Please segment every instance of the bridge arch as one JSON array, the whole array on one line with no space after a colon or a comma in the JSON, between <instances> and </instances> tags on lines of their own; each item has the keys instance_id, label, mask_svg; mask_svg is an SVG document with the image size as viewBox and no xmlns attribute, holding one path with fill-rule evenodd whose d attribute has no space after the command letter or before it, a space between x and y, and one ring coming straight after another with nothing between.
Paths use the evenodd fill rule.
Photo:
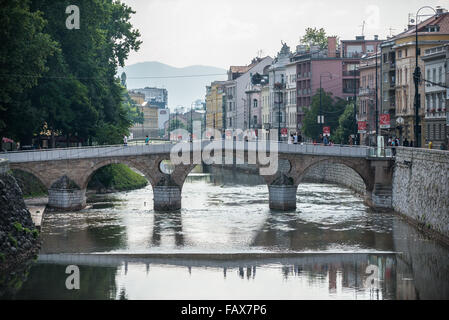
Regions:
<instances>
[{"instance_id":1,"label":"bridge arch","mask_svg":"<svg viewBox=\"0 0 449 320\"><path fill-rule=\"evenodd\" d=\"M33 168L25 166L20 166L22 165L14 163L9 165L11 170L16 170L24 172L30 174L34 177L48 189L49 189L54 181L47 175L43 172L38 171L33 169Z\"/></svg>"},{"instance_id":2,"label":"bridge arch","mask_svg":"<svg viewBox=\"0 0 449 320\"><path fill-rule=\"evenodd\" d=\"M128 159L117 159L111 158L113 159L106 159L102 161L97 163L86 171L85 175L81 179L80 185L81 189L86 189L92 177L96 171L108 165L113 164L123 164L131 168L137 169L138 171L142 173L149 182L154 187L155 180L153 175L151 174L146 166Z\"/></svg>"},{"instance_id":3,"label":"bridge arch","mask_svg":"<svg viewBox=\"0 0 449 320\"><path fill-rule=\"evenodd\" d=\"M324 168L326 164L338 164L350 169L350 172L355 174L363 181L365 188L366 192L372 192L374 185L371 170L368 163L358 160L340 158L334 157L336 158L326 158L310 160L303 164L301 170L297 171L294 179L297 184L301 183L310 171L318 166L323 166Z\"/></svg>"}]
</instances>

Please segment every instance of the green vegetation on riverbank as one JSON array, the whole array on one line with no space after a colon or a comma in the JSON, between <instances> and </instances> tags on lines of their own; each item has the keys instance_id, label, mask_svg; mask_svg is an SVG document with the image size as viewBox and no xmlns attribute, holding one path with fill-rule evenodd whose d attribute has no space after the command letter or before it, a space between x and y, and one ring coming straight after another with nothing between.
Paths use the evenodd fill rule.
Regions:
<instances>
[{"instance_id":1,"label":"green vegetation on riverbank","mask_svg":"<svg viewBox=\"0 0 449 320\"><path fill-rule=\"evenodd\" d=\"M143 177L139 174L135 172L124 164L112 164L101 168L95 172L88 185L88 189L93 189L99 191L122 191L138 189L142 188L148 185L148 181Z\"/></svg>"},{"instance_id":2,"label":"green vegetation on riverbank","mask_svg":"<svg viewBox=\"0 0 449 320\"><path fill-rule=\"evenodd\" d=\"M16 180L23 194L23 197L26 198L45 197L48 193L46 188L36 177L29 173L19 170L12 170L12 174Z\"/></svg>"}]
</instances>

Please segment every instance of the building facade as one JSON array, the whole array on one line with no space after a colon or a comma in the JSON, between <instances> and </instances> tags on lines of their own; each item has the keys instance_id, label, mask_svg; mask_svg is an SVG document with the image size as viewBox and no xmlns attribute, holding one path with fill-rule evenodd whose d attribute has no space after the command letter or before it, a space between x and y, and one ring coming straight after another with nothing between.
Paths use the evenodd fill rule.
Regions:
<instances>
[{"instance_id":1,"label":"building facade","mask_svg":"<svg viewBox=\"0 0 449 320\"><path fill-rule=\"evenodd\" d=\"M447 113L447 82L447 63L449 55L449 45L426 49L423 58L425 68L424 72L426 81L425 88L425 130L426 134L425 139L427 146L431 141L434 148L440 148L442 144L447 147L447 139L448 129L446 125Z\"/></svg>"},{"instance_id":2,"label":"building facade","mask_svg":"<svg viewBox=\"0 0 449 320\"><path fill-rule=\"evenodd\" d=\"M378 100L380 90L378 90L380 81L380 51L377 55L376 53L366 55L361 58L359 70L360 72L360 85L357 102L357 118L360 137L360 144L363 145L371 146L376 144L376 113L378 113L379 106L380 104ZM377 87L376 84L376 70L377 72ZM376 92L377 94L377 102L376 99ZM378 114L377 115L377 122L378 120Z\"/></svg>"}]
</instances>

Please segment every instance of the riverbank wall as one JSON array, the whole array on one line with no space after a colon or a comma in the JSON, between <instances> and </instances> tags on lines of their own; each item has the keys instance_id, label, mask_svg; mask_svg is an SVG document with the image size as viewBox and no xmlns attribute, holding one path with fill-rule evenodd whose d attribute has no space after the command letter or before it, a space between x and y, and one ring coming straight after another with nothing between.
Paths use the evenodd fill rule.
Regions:
<instances>
[{"instance_id":1,"label":"riverbank wall","mask_svg":"<svg viewBox=\"0 0 449 320\"><path fill-rule=\"evenodd\" d=\"M446 151L410 148L398 148L396 158L393 179L393 206L394 210L404 216L424 232L428 232L449 244L449 152Z\"/></svg>"},{"instance_id":2,"label":"riverbank wall","mask_svg":"<svg viewBox=\"0 0 449 320\"><path fill-rule=\"evenodd\" d=\"M16 266L20 265L32 258L37 254L40 246L39 233L32 220L31 215L25 204L21 190L15 179L9 172L9 166L8 161L0 160L0 272L5 272L9 270L13 270Z\"/></svg>"}]
</instances>

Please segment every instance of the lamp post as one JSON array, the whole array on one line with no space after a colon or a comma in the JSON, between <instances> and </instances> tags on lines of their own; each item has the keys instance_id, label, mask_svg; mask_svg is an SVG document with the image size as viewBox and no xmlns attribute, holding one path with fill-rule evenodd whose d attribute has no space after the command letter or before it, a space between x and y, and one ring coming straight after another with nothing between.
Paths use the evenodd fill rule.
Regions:
<instances>
[{"instance_id":1,"label":"lamp post","mask_svg":"<svg viewBox=\"0 0 449 320\"><path fill-rule=\"evenodd\" d=\"M419 93L418 91L419 83L421 79L421 71L418 62L418 57L420 53L418 43L418 20L419 12L423 9L428 8L433 10L436 16L437 14L435 9L429 6L424 6L417 10L416 14L415 27L415 68L414 74L415 100L415 147L421 147L421 133L419 129L419 110L421 106Z\"/></svg>"},{"instance_id":2,"label":"lamp post","mask_svg":"<svg viewBox=\"0 0 449 320\"><path fill-rule=\"evenodd\" d=\"M320 125L320 133L323 133L324 117L322 110L322 78L326 76L330 76L329 77L332 81L332 74L329 72L325 72L320 74L320 94L319 99L320 97L319 104L319 109L318 122Z\"/></svg>"}]
</instances>

